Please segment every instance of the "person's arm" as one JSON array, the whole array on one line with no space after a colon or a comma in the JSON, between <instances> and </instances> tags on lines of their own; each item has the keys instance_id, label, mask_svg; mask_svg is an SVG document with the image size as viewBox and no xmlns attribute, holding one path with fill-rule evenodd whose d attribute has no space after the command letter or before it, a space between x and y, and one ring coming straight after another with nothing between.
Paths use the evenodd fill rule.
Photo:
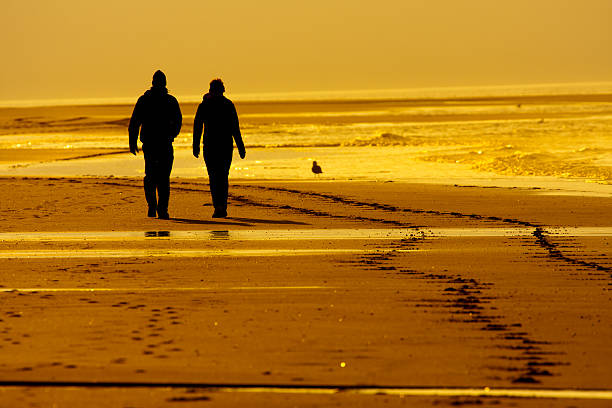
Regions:
<instances>
[{"instance_id":1,"label":"person's arm","mask_svg":"<svg viewBox=\"0 0 612 408\"><path fill-rule=\"evenodd\" d=\"M134 108L128 127L130 152L135 155L139 152L138 145L138 138L140 129L142 122L141 115L142 103L140 98L139 98Z\"/></svg>"},{"instance_id":2,"label":"person's arm","mask_svg":"<svg viewBox=\"0 0 612 408\"><path fill-rule=\"evenodd\" d=\"M197 109L196 114L194 119L193 130L193 154L195 158L199 157L200 149L200 139L202 134L203 126L203 111L202 104L200 104Z\"/></svg>"},{"instance_id":3,"label":"person's arm","mask_svg":"<svg viewBox=\"0 0 612 408\"><path fill-rule=\"evenodd\" d=\"M245 158L246 152L245 148L241 134L238 117L237 112L234 105L232 103L232 126L233 130L232 133L238 149L240 157L243 159Z\"/></svg>"},{"instance_id":4,"label":"person's arm","mask_svg":"<svg viewBox=\"0 0 612 408\"><path fill-rule=\"evenodd\" d=\"M173 126L173 139L177 137L180 132L182 125L182 116L179 104L175 97L174 99L173 97L174 119L172 124Z\"/></svg>"}]
</instances>

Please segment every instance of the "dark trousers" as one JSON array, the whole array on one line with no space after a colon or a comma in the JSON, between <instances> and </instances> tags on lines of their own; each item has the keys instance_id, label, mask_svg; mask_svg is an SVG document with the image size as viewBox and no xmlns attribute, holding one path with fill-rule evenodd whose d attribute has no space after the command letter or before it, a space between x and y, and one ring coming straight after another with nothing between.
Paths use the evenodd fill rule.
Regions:
<instances>
[{"instance_id":1,"label":"dark trousers","mask_svg":"<svg viewBox=\"0 0 612 408\"><path fill-rule=\"evenodd\" d=\"M168 207L170 191L170 178L173 162L173 151L172 144L168 146L158 147L143 146L143 150L145 161L145 168L144 187L146 200L150 209L156 210L158 214L164 214L168 212Z\"/></svg>"},{"instance_id":2,"label":"dark trousers","mask_svg":"<svg viewBox=\"0 0 612 408\"><path fill-rule=\"evenodd\" d=\"M218 211L226 211L227 207L228 193L228 179L232 158L232 151L220 151L211 152L205 149L204 152L204 157L209 177L210 190L214 208Z\"/></svg>"}]
</instances>

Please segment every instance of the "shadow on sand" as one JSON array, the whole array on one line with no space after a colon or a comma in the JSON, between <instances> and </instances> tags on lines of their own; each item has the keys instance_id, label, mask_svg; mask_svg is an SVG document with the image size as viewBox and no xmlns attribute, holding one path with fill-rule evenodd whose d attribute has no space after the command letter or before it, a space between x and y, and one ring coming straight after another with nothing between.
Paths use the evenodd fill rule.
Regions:
<instances>
[{"instance_id":1,"label":"shadow on sand","mask_svg":"<svg viewBox=\"0 0 612 408\"><path fill-rule=\"evenodd\" d=\"M293 221L289 220L283 220L261 219L250 218L236 217L228 217L228 219L249 223L269 224L284 225L312 225L304 222Z\"/></svg>"},{"instance_id":2,"label":"shadow on sand","mask_svg":"<svg viewBox=\"0 0 612 408\"><path fill-rule=\"evenodd\" d=\"M169 220L185 224L208 225L223 225L246 226L252 226L254 225L249 223L243 222L221 221L204 220L200 220L183 218L172 218Z\"/></svg>"},{"instance_id":3,"label":"shadow on sand","mask_svg":"<svg viewBox=\"0 0 612 408\"><path fill-rule=\"evenodd\" d=\"M186 224L207 225L224 225L247 226L253 226L253 224L262 224L285 225L310 225L310 224L302 222L287 220L263 219L236 217L228 217L223 220L215 221L217 220L201 220L182 218L170 218L173 221Z\"/></svg>"}]
</instances>

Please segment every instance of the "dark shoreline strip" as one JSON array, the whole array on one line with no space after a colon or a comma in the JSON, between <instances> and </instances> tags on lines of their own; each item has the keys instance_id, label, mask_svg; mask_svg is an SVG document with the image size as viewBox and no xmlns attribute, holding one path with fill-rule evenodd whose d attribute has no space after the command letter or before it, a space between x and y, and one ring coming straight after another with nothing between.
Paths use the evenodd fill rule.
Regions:
<instances>
[{"instance_id":1,"label":"dark shoreline strip","mask_svg":"<svg viewBox=\"0 0 612 408\"><path fill-rule=\"evenodd\" d=\"M71 157L55 159L56 160L47 161L49 162L70 161L80 159L92 158L99 157L116 155L129 153L129 150L125 149L126 150L115 150L108 152L103 152L85 155ZM45 163L45 161L43 161L39 163Z\"/></svg>"}]
</instances>

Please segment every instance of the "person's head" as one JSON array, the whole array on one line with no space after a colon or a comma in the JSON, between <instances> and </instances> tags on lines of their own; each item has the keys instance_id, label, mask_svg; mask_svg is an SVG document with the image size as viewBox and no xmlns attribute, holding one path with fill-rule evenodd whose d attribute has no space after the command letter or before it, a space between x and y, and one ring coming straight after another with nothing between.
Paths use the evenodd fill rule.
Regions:
<instances>
[{"instance_id":1,"label":"person's head","mask_svg":"<svg viewBox=\"0 0 612 408\"><path fill-rule=\"evenodd\" d=\"M211 81L210 84L209 92L214 95L221 95L225 92L225 88L223 83L221 79L220 78L216 78Z\"/></svg>"},{"instance_id":2,"label":"person's head","mask_svg":"<svg viewBox=\"0 0 612 408\"><path fill-rule=\"evenodd\" d=\"M160 70L158 70L153 74L152 85L155 87L165 87L166 85L166 77L164 73Z\"/></svg>"}]
</instances>

